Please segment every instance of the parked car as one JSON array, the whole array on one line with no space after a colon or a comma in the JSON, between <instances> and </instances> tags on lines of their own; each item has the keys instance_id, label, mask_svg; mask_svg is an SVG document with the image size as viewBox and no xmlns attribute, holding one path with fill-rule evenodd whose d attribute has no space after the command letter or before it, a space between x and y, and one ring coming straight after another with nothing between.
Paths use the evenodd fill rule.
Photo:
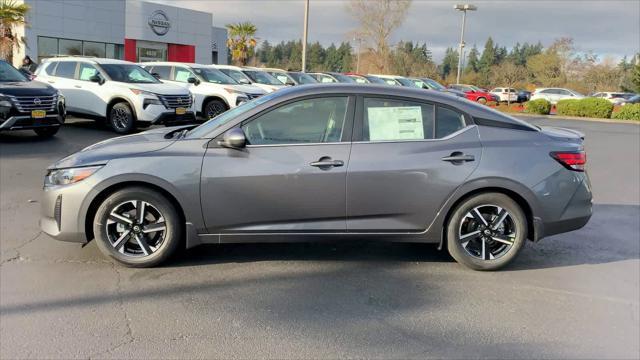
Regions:
<instances>
[{"instance_id":1,"label":"parked car","mask_svg":"<svg viewBox=\"0 0 640 360\"><path fill-rule=\"evenodd\" d=\"M556 104L559 100L568 99L579 99L584 98L584 95L572 90L563 88L537 88L531 95L530 100L544 99L548 101L552 104Z\"/></svg>"},{"instance_id":2,"label":"parked car","mask_svg":"<svg viewBox=\"0 0 640 360\"><path fill-rule=\"evenodd\" d=\"M345 75L349 76L350 77L355 80L356 83L367 84L374 84L387 85L387 84L383 79L373 76L354 73L346 73Z\"/></svg>"},{"instance_id":3,"label":"parked car","mask_svg":"<svg viewBox=\"0 0 640 360\"><path fill-rule=\"evenodd\" d=\"M473 85L459 84L453 84L448 86L449 89L451 89L464 92L467 99L472 101L477 102L484 104L489 101L499 102L499 97Z\"/></svg>"},{"instance_id":4,"label":"parked car","mask_svg":"<svg viewBox=\"0 0 640 360\"><path fill-rule=\"evenodd\" d=\"M61 57L43 60L36 72L37 79L49 83L63 94L66 100L66 108L69 113L90 118L107 119L108 123L115 132L122 134L132 132L137 126L146 127L155 124L173 125L187 123L195 121L195 115L192 106L192 96L188 90L181 86L163 83L137 64L121 60L77 57Z\"/></svg>"},{"instance_id":5,"label":"parked car","mask_svg":"<svg viewBox=\"0 0 640 360\"><path fill-rule=\"evenodd\" d=\"M494 110L444 94L416 89L356 84L323 85L291 87L257 98L196 127L159 128L135 135L103 141L54 163L47 172L42 200L41 230L57 239L85 243L95 237L99 249L108 256L128 266L154 266L168 259L181 246L191 247L204 243L279 241L310 241L329 238L344 240L370 238L441 244L459 262L473 269L495 270L513 261L526 241L581 228L591 218L592 196L585 168L586 157L581 133L559 128L536 127Z\"/></svg>"},{"instance_id":6,"label":"parked car","mask_svg":"<svg viewBox=\"0 0 640 360\"><path fill-rule=\"evenodd\" d=\"M590 97L606 99L615 105L620 105L630 98L636 94L631 93L617 92L598 92L590 95Z\"/></svg>"},{"instance_id":7,"label":"parked car","mask_svg":"<svg viewBox=\"0 0 640 360\"><path fill-rule=\"evenodd\" d=\"M312 73L307 73L315 79L320 83L355 83L356 81L350 77L346 75L340 73L334 72L316 72Z\"/></svg>"},{"instance_id":8,"label":"parked car","mask_svg":"<svg viewBox=\"0 0 640 360\"><path fill-rule=\"evenodd\" d=\"M519 103L522 103L528 101L530 101L529 100L531 96L531 92L524 90L519 90L517 93L517 100L515 100Z\"/></svg>"},{"instance_id":9,"label":"parked car","mask_svg":"<svg viewBox=\"0 0 640 360\"><path fill-rule=\"evenodd\" d=\"M623 102L619 105L621 105L623 106L627 104L636 104L640 103L640 94L636 94Z\"/></svg>"},{"instance_id":10,"label":"parked car","mask_svg":"<svg viewBox=\"0 0 640 360\"><path fill-rule=\"evenodd\" d=\"M257 70L228 65L210 65L232 78L240 84L247 85L253 85L259 87L269 93L285 87L286 85L267 73Z\"/></svg>"},{"instance_id":11,"label":"parked car","mask_svg":"<svg viewBox=\"0 0 640 360\"><path fill-rule=\"evenodd\" d=\"M466 94L464 92L452 89L448 89L436 81L432 79L426 78L416 78L412 79L417 86L424 89L432 90L450 94L462 98L466 98Z\"/></svg>"},{"instance_id":12,"label":"parked car","mask_svg":"<svg viewBox=\"0 0 640 360\"><path fill-rule=\"evenodd\" d=\"M50 137L56 134L60 127L65 121L65 98L53 87L39 81L32 81L21 72L5 61L0 59L0 132L16 130L32 130L40 137Z\"/></svg>"},{"instance_id":13,"label":"parked car","mask_svg":"<svg viewBox=\"0 0 640 360\"><path fill-rule=\"evenodd\" d=\"M312 84L317 82L314 78L305 73L301 72L285 71L287 70L272 68L261 68L260 70L264 71L271 75L277 79L284 84L293 86L297 85Z\"/></svg>"},{"instance_id":14,"label":"parked car","mask_svg":"<svg viewBox=\"0 0 640 360\"><path fill-rule=\"evenodd\" d=\"M370 74L370 76L374 76L383 80L389 85L396 85L408 87L418 87L413 81L407 78L401 76L393 75Z\"/></svg>"},{"instance_id":15,"label":"parked car","mask_svg":"<svg viewBox=\"0 0 640 360\"><path fill-rule=\"evenodd\" d=\"M500 87L499 88L495 88L490 91L490 93L498 97L498 101L501 102L516 102L518 98L518 96L516 90L512 88L508 88Z\"/></svg>"},{"instance_id":16,"label":"parked car","mask_svg":"<svg viewBox=\"0 0 640 360\"><path fill-rule=\"evenodd\" d=\"M206 119L212 118L243 103L263 95L267 93L262 89L251 85L241 85L231 78L220 71L209 66L194 64L187 64L175 62L149 62L141 65L161 81L185 87L193 94L196 115Z\"/></svg>"}]
</instances>

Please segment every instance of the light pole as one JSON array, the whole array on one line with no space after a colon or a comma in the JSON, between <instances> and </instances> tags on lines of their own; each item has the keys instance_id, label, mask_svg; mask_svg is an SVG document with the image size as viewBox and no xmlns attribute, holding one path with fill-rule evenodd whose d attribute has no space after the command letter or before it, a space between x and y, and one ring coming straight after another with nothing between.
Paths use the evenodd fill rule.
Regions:
<instances>
[{"instance_id":1,"label":"light pole","mask_svg":"<svg viewBox=\"0 0 640 360\"><path fill-rule=\"evenodd\" d=\"M464 34L466 19L466 11L476 11L477 7L473 5L469 4L454 4L454 9L458 10L463 12L463 16L462 25L461 35L459 47L459 55L457 71L456 83L460 83L460 79L462 62L463 51L464 45Z\"/></svg>"},{"instance_id":2,"label":"light pole","mask_svg":"<svg viewBox=\"0 0 640 360\"><path fill-rule=\"evenodd\" d=\"M309 4L309 0L306 0L305 3L304 25L303 33L302 52L302 72L306 72L306 53L308 30L308 24Z\"/></svg>"},{"instance_id":3,"label":"light pole","mask_svg":"<svg viewBox=\"0 0 640 360\"><path fill-rule=\"evenodd\" d=\"M358 37L354 37L354 42L357 42L357 60L356 69L356 73L359 73L360 58L360 54L361 48L362 39Z\"/></svg>"}]
</instances>

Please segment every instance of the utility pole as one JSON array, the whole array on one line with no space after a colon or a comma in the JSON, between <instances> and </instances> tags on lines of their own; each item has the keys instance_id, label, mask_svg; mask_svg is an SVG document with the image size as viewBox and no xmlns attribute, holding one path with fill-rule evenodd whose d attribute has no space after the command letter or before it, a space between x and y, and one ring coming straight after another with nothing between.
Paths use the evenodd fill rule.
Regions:
<instances>
[{"instance_id":1,"label":"utility pole","mask_svg":"<svg viewBox=\"0 0 640 360\"><path fill-rule=\"evenodd\" d=\"M357 37L354 37L354 42L357 42L357 56L356 73L360 74L359 73L360 57L362 39Z\"/></svg>"},{"instance_id":2,"label":"utility pole","mask_svg":"<svg viewBox=\"0 0 640 360\"><path fill-rule=\"evenodd\" d=\"M459 50L458 55L459 55L457 71L456 83L460 83L461 68L462 66L463 49L465 45L464 42L464 35L466 19L466 11L473 11L478 10L476 6L468 4L458 4L454 5L454 9L458 10L463 12L463 18L462 23L461 36L459 46Z\"/></svg>"},{"instance_id":3,"label":"utility pole","mask_svg":"<svg viewBox=\"0 0 640 360\"><path fill-rule=\"evenodd\" d=\"M305 0L305 4L304 25L303 33L302 52L302 72L306 72L306 54L308 31L308 26L309 4L309 0Z\"/></svg>"}]
</instances>

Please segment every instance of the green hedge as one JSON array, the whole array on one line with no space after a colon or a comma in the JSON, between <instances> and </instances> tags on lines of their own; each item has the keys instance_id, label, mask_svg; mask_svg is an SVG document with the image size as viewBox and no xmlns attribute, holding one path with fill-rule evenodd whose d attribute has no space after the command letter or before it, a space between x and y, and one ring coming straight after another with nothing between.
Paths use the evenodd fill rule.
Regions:
<instances>
[{"instance_id":1,"label":"green hedge","mask_svg":"<svg viewBox=\"0 0 640 360\"><path fill-rule=\"evenodd\" d=\"M612 118L614 119L629 120L633 120L640 121L640 103L638 104L627 104L624 106L622 106L620 110L612 114Z\"/></svg>"},{"instance_id":2,"label":"green hedge","mask_svg":"<svg viewBox=\"0 0 640 360\"><path fill-rule=\"evenodd\" d=\"M544 99L539 99L535 100L529 101L525 103L525 111L528 113L546 115L550 114L551 107L551 103Z\"/></svg>"},{"instance_id":3,"label":"green hedge","mask_svg":"<svg viewBox=\"0 0 640 360\"><path fill-rule=\"evenodd\" d=\"M610 118L613 110L613 104L609 101L605 99L593 98L585 98L581 99L567 99L558 101L556 108L557 115L598 118Z\"/></svg>"}]
</instances>

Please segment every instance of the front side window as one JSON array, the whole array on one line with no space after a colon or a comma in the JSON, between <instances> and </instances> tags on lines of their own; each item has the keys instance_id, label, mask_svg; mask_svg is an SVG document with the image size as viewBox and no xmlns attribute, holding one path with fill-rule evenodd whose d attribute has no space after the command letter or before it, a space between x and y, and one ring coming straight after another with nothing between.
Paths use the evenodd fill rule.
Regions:
<instances>
[{"instance_id":1,"label":"front side window","mask_svg":"<svg viewBox=\"0 0 640 360\"><path fill-rule=\"evenodd\" d=\"M236 81L222 72L216 69L212 68L193 68L193 71L199 76L206 82L218 84L228 84L233 85L238 83Z\"/></svg>"},{"instance_id":2,"label":"front side window","mask_svg":"<svg viewBox=\"0 0 640 360\"><path fill-rule=\"evenodd\" d=\"M242 126L249 144L255 145L294 144L339 142L341 138L347 110L348 97L325 97L297 101L280 107L256 118Z\"/></svg>"},{"instance_id":3,"label":"front side window","mask_svg":"<svg viewBox=\"0 0 640 360\"><path fill-rule=\"evenodd\" d=\"M75 73L76 67L77 62L69 61L62 61L60 62L59 62L57 67L55 76L60 77L73 79L75 77Z\"/></svg>"},{"instance_id":4,"label":"front side window","mask_svg":"<svg viewBox=\"0 0 640 360\"><path fill-rule=\"evenodd\" d=\"M434 126L434 106L430 104L399 100L393 100L377 98L364 98L364 105L363 134L363 141L384 141L417 140L432 139Z\"/></svg>"},{"instance_id":5,"label":"front side window","mask_svg":"<svg viewBox=\"0 0 640 360\"><path fill-rule=\"evenodd\" d=\"M273 85L283 85L284 83L267 73L262 71L245 70L244 73L255 82L260 84Z\"/></svg>"},{"instance_id":6,"label":"front side window","mask_svg":"<svg viewBox=\"0 0 640 360\"><path fill-rule=\"evenodd\" d=\"M80 63L79 74L78 76L79 80L88 81L95 75L99 75L98 71L95 67L90 64L84 63Z\"/></svg>"},{"instance_id":7,"label":"front side window","mask_svg":"<svg viewBox=\"0 0 640 360\"><path fill-rule=\"evenodd\" d=\"M114 81L128 83L161 83L147 71L138 65L128 64L101 64L101 66L110 78Z\"/></svg>"}]
</instances>

